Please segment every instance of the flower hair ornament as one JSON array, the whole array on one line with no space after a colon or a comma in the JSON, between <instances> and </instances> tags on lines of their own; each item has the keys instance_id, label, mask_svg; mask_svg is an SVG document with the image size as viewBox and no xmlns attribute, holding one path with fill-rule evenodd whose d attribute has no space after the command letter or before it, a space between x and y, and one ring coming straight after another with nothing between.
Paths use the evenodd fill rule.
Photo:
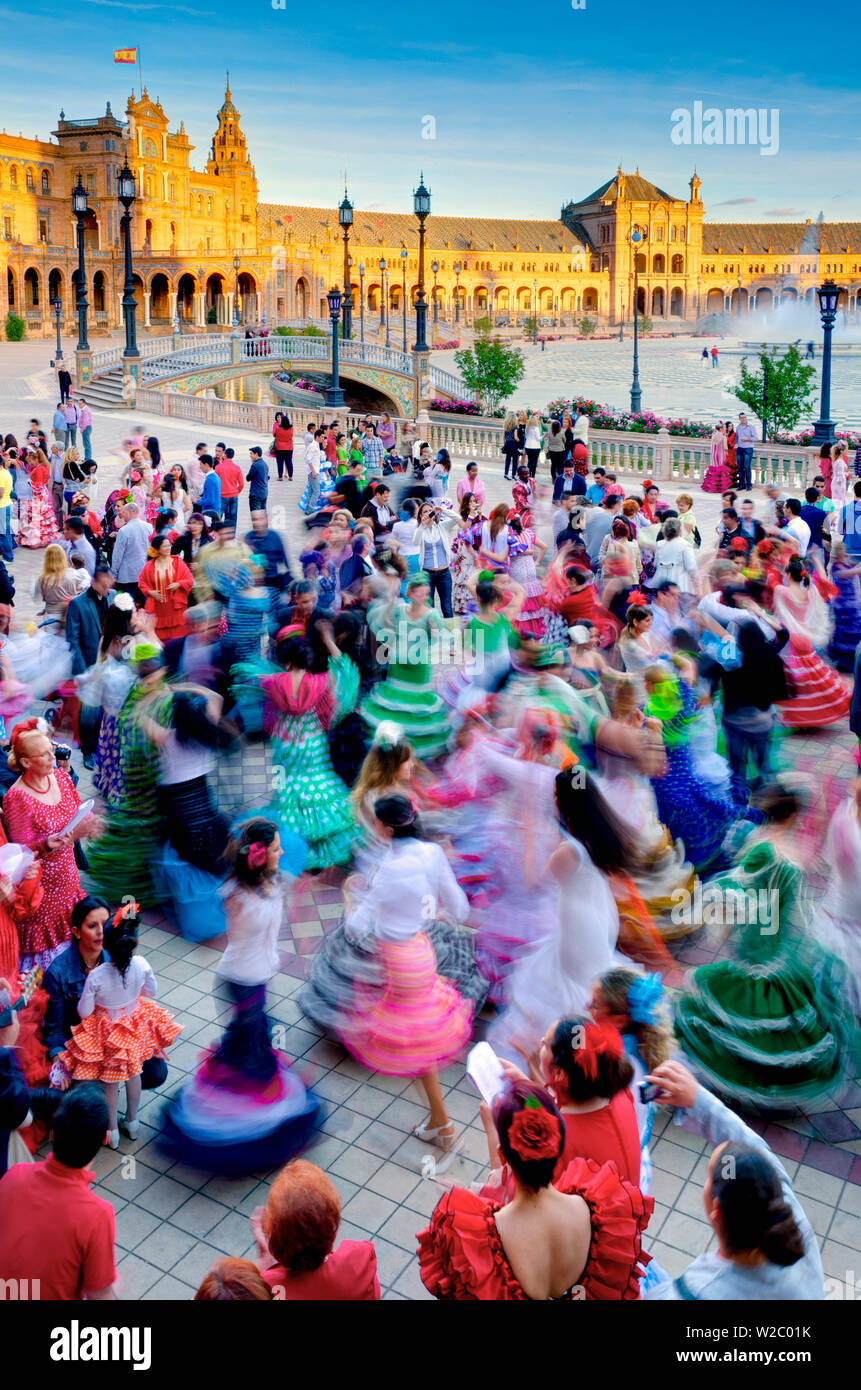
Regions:
<instances>
[{"instance_id":1,"label":"flower hair ornament","mask_svg":"<svg viewBox=\"0 0 861 1390\"><path fill-rule=\"evenodd\" d=\"M524 1162L554 1159L558 1156L562 1140L562 1131L559 1118L544 1109L536 1098L530 1095L526 1097L523 1109L514 1116L509 1127L508 1141L511 1148Z\"/></svg>"},{"instance_id":2,"label":"flower hair ornament","mask_svg":"<svg viewBox=\"0 0 861 1390\"><path fill-rule=\"evenodd\" d=\"M623 1047L621 1036L616 1028L604 1023L586 1022L577 1035L579 1045L572 1048L572 1055L576 1056L579 1069L586 1078L593 1081L597 1079L599 1058L606 1057L617 1059L622 1055Z\"/></svg>"},{"instance_id":3,"label":"flower hair ornament","mask_svg":"<svg viewBox=\"0 0 861 1390\"><path fill-rule=\"evenodd\" d=\"M638 977L631 983L627 993L628 1014L631 1022L646 1025L654 1025L663 993L662 978L658 972Z\"/></svg>"},{"instance_id":4,"label":"flower hair ornament","mask_svg":"<svg viewBox=\"0 0 861 1390\"><path fill-rule=\"evenodd\" d=\"M266 863L269 847L261 841L253 841L247 846L243 847L242 853L247 857L247 861L250 869L254 870L262 867Z\"/></svg>"},{"instance_id":5,"label":"flower hair ornament","mask_svg":"<svg viewBox=\"0 0 861 1390\"><path fill-rule=\"evenodd\" d=\"M649 606L647 596L640 590L635 588L630 591L626 604L626 608L630 608L633 605Z\"/></svg>"},{"instance_id":6,"label":"flower hair ornament","mask_svg":"<svg viewBox=\"0 0 861 1390\"><path fill-rule=\"evenodd\" d=\"M404 741L404 732L401 726L394 721L384 720L378 725L373 738L373 745L387 751L391 751Z\"/></svg>"},{"instance_id":7,"label":"flower hair ornament","mask_svg":"<svg viewBox=\"0 0 861 1390\"><path fill-rule=\"evenodd\" d=\"M17 744L21 737L32 732L48 735L50 731L50 726L42 717L32 717L15 725L11 734L10 743L17 756Z\"/></svg>"},{"instance_id":8,"label":"flower hair ornament","mask_svg":"<svg viewBox=\"0 0 861 1390\"><path fill-rule=\"evenodd\" d=\"M130 612L134 611L134 601L132 595L126 592L119 592L114 599L113 607L119 611Z\"/></svg>"},{"instance_id":9,"label":"flower hair ornament","mask_svg":"<svg viewBox=\"0 0 861 1390\"><path fill-rule=\"evenodd\" d=\"M140 904L135 901L127 901L122 904L113 917L111 926L115 928L119 926L122 921L127 920L136 919L140 913Z\"/></svg>"}]
</instances>

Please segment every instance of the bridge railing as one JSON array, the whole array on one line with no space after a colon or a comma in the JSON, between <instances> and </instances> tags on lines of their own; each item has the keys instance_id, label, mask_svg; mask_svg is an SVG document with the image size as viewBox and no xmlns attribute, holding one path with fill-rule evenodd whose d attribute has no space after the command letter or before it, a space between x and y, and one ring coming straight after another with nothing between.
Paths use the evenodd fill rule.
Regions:
<instances>
[{"instance_id":1,"label":"bridge railing","mask_svg":"<svg viewBox=\"0 0 861 1390\"><path fill-rule=\"evenodd\" d=\"M430 364L429 371L429 378L432 385L448 394L461 399L470 400L476 400L475 393L465 386L462 380L453 374Z\"/></svg>"}]
</instances>

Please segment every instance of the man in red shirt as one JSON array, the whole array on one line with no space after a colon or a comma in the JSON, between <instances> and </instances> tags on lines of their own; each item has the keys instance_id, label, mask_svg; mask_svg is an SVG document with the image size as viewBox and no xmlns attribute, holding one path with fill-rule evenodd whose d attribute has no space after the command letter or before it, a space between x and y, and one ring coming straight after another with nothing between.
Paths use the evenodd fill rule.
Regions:
<instances>
[{"instance_id":1,"label":"man in red shirt","mask_svg":"<svg viewBox=\"0 0 861 1390\"><path fill-rule=\"evenodd\" d=\"M332 466L333 472L336 472L337 466L337 435L340 423L336 420L329 425L324 447L327 462Z\"/></svg>"},{"instance_id":2,"label":"man in red shirt","mask_svg":"<svg viewBox=\"0 0 861 1390\"><path fill-rule=\"evenodd\" d=\"M86 1167L103 1145L108 1125L108 1108L101 1085L88 1082L67 1092L56 1111L52 1127L53 1152L45 1161L13 1165L0 1181L0 1280L16 1280L20 1298L47 1300L111 1299L115 1297L115 1217L112 1205L89 1190L96 1175Z\"/></svg>"},{"instance_id":3,"label":"man in red shirt","mask_svg":"<svg viewBox=\"0 0 861 1390\"><path fill-rule=\"evenodd\" d=\"M216 461L214 471L220 478L223 518L235 531L238 517L238 497L244 486L244 478L241 468L234 462L234 449L227 448L221 461Z\"/></svg>"}]
</instances>

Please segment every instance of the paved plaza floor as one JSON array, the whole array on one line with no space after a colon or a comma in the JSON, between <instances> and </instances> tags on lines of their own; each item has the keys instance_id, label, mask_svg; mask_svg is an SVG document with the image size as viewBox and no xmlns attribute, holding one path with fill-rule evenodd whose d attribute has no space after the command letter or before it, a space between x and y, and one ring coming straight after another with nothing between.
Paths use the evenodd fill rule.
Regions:
<instances>
[{"instance_id":1,"label":"paved plaza floor","mask_svg":"<svg viewBox=\"0 0 861 1390\"><path fill-rule=\"evenodd\" d=\"M234 1182L188 1168L161 1156L156 1144L161 1107L197 1066L200 1051L221 1032L231 1009L213 971L224 942L186 943L158 913L148 913L140 947L158 977L161 1001L184 1027L169 1055L169 1080L159 1093L144 1093L140 1139L98 1154L96 1191L116 1208L120 1298L189 1300L211 1263L222 1254L253 1254L249 1215L265 1200L271 1173L259 1172ZM373 1237L386 1299L426 1299L415 1260L416 1239L442 1190L420 1172L427 1147L409 1136L410 1127L426 1113L413 1083L368 1073L304 1017L295 999L315 949L341 912L337 882L304 878L297 885L283 947L282 968L269 987L270 1015L283 1031L278 1041L325 1103L327 1117L306 1156L326 1170L343 1196L342 1237ZM854 1298L854 1271L861 1267L861 1084L852 1082L837 1104L827 1103L803 1119L754 1118L755 1125L781 1156L822 1245L825 1272ZM713 1240L701 1203L708 1153L705 1141L677 1126L658 1108L653 1153L655 1211L647 1231L647 1248L673 1276ZM50 344L0 344L0 427L23 437L31 414L48 424L55 402L48 364ZM446 1180L468 1184L480 1176L488 1158L475 1095L460 1066L452 1066L442 1076L448 1110L465 1132L465 1148L446 1174ZM219 766L217 797L226 810L268 801L269 772L265 747L256 743ZM824 796L828 779L849 776L851 736L842 730L792 736L793 760L812 776L817 796ZM168 463L184 462L199 439L223 438L243 464L255 436L135 414L159 438ZM92 438L106 496L119 472L120 458L111 452L128 432L129 416L97 414ZM304 481L300 459L297 482L271 485L270 507L295 558L303 535L296 503ZM42 554L17 551L12 569L18 589L16 622L35 616L31 587ZM682 965L695 965L714 956L715 944L700 936L689 937L678 955ZM717 500L699 494L695 509L707 544L717 517ZM508 495L499 465L481 465L491 502ZM248 520L247 500L240 506L240 531ZM82 770L81 792L89 790L89 775Z\"/></svg>"}]
</instances>

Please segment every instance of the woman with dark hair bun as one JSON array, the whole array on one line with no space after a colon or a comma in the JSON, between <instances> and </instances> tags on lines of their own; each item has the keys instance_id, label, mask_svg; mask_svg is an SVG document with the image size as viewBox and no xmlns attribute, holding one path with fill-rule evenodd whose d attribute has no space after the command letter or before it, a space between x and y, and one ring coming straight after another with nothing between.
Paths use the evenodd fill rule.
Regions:
<instances>
[{"instance_id":1,"label":"woman with dark hair bun","mask_svg":"<svg viewBox=\"0 0 861 1390\"><path fill-rule=\"evenodd\" d=\"M137 1113L141 1090L141 1073L145 1060L162 1055L183 1029L167 1011L153 1002L157 989L155 977L146 959L135 955L138 943L140 905L126 900L104 931L104 948L109 960L95 967L88 976L77 1007L82 1022L74 1027L65 1049L56 1058L51 1072L52 1084L62 1084L67 1077L79 1081L100 1080L105 1090L109 1113L108 1144L115 1150L119 1143L118 1098L119 1083L125 1082L127 1106L123 1127L131 1139L139 1137Z\"/></svg>"},{"instance_id":2,"label":"woman with dark hair bun","mask_svg":"<svg viewBox=\"0 0 861 1390\"><path fill-rule=\"evenodd\" d=\"M675 1108L674 1123L692 1125L713 1147L703 1191L703 1205L717 1242L717 1249L699 1255L677 1279L665 1276L643 1294L647 1300L758 1301L810 1301L824 1298L823 1270L817 1238L782 1165L763 1139L699 1083L687 1068L677 1061L664 1061L646 1079L662 1087L657 1103Z\"/></svg>"},{"instance_id":3,"label":"woman with dark hair bun","mask_svg":"<svg viewBox=\"0 0 861 1390\"><path fill-rule=\"evenodd\" d=\"M636 1300L644 1261L640 1241L654 1204L621 1176L613 1165L578 1157L554 1182L554 1174L564 1146L564 1121L548 1090L521 1079L510 1080L494 1104L492 1114L500 1160L507 1164L514 1180L511 1200L497 1201L456 1186L441 1198L426 1229L419 1233L419 1266L423 1284L437 1299L448 1301Z\"/></svg>"}]
</instances>

